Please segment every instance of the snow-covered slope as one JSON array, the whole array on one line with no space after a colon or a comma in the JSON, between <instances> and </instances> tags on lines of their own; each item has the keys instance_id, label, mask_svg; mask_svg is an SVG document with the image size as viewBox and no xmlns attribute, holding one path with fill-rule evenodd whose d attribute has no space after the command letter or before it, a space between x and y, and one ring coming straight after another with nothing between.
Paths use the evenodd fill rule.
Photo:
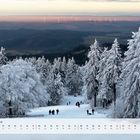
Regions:
<instances>
[{"instance_id":1,"label":"snow-covered slope","mask_svg":"<svg viewBox=\"0 0 140 140\"><path fill-rule=\"evenodd\" d=\"M54 106L42 107L30 110L30 112L27 112L27 115L32 116L40 116L48 118L105 118L107 115L106 111L98 110L97 112L95 108L95 112L94 115L87 115L87 108L91 113L91 109L89 105L89 104L83 104L79 107L75 106L76 102L78 102L82 101L84 103L84 98L81 96L76 97L72 96L66 96L63 100L62 105L56 106ZM57 115L49 115L49 110L56 110L59 109L59 114ZM70 102L70 105L67 105L68 102Z\"/></svg>"}]
</instances>

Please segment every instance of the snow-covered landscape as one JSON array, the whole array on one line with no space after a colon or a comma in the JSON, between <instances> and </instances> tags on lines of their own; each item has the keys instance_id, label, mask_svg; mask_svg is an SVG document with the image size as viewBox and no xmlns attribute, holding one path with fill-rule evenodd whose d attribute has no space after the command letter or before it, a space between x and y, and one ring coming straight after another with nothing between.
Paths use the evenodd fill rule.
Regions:
<instances>
[{"instance_id":1,"label":"snow-covered landscape","mask_svg":"<svg viewBox=\"0 0 140 140\"><path fill-rule=\"evenodd\" d=\"M87 55L87 60L84 65L77 64L74 58L58 57L51 61L42 56L37 58L35 57L24 58L20 57L9 61L6 55L6 51L4 47L1 47L0 54L0 117L4 118L9 117L9 118L26 117L34 117L57 118L140 118L140 69L139 61L140 53L140 28L137 32L133 33L132 39L128 40L128 50L124 54L123 58L119 43L117 39L113 41L111 48L104 47L100 47L99 42L95 39L94 43L90 45L89 51Z\"/></svg>"},{"instance_id":2,"label":"snow-covered landscape","mask_svg":"<svg viewBox=\"0 0 140 140\"><path fill-rule=\"evenodd\" d=\"M140 0L0 0L0 140L140 140Z\"/></svg>"}]
</instances>

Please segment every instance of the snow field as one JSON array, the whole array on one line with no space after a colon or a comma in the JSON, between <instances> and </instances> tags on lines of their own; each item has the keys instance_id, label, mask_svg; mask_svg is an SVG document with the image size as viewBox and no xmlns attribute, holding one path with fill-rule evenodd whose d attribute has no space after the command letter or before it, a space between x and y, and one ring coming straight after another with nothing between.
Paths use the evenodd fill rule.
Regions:
<instances>
[{"instance_id":1,"label":"snow field","mask_svg":"<svg viewBox=\"0 0 140 140\"><path fill-rule=\"evenodd\" d=\"M84 102L84 98L81 96L76 97L72 96L65 96L63 100L62 105L54 106L43 107L37 108L30 110L30 112L27 112L27 115L30 116L43 116L47 118L104 118L108 115L102 111L98 112L95 108L95 112L94 115L87 115L87 108L91 113L91 109L89 104L83 104L79 107L78 108L75 104L76 102L80 102L80 101ZM59 109L59 114L57 115L49 115L49 110L56 110ZM68 103L70 100L71 104L69 105L67 105L67 101Z\"/></svg>"}]
</instances>

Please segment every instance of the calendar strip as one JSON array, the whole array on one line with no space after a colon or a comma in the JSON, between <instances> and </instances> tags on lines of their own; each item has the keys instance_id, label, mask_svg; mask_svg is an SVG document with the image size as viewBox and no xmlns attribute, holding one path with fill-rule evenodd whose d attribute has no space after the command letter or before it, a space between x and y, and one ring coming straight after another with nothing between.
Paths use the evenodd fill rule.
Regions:
<instances>
[{"instance_id":1,"label":"calendar strip","mask_svg":"<svg viewBox=\"0 0 140 140\"><path fill-rule=\"evenodd\" d=\"M39 119L35 118L37 119L1 119L0 122L0 134L140 134L140 119Z\"/></svg>"}]
</instances>

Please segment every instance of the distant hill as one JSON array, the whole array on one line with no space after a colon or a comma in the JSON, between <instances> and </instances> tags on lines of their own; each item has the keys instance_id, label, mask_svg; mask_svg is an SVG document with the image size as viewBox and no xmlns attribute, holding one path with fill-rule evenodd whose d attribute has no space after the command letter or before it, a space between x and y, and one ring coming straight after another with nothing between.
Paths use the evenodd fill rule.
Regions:
<instances>
[{"instance_id":1,"label":"distant hill","mask_svg":"<svg viewBox=\"0 0 140 140\"><path fill-rule=\"evenodd\" d=\"M131 32L133 31L137 31L140 24L139 22L76 22L72 23L68 22L70 23L55 23L51 24L29 23L11 23L13 24L7 23L4 26L4 23L0 23L0 45L5 47L7 50L7 55L10 56L32 56L39 56L44 55L50 57L48 58L53 58L58 56L62 56L66 55L68 57L75 56L77 60L83 62L86 58L85 56L89 48L90 43L86 43L84 42L88 42L89 37L92 36L92 39L96 38L99 42L101 47L103 46L108 47L110 47L112 43L115 38L119 38L118 39L123 51L127 49L127 39L131 39Z\"/></svg>"}]
</instances>

